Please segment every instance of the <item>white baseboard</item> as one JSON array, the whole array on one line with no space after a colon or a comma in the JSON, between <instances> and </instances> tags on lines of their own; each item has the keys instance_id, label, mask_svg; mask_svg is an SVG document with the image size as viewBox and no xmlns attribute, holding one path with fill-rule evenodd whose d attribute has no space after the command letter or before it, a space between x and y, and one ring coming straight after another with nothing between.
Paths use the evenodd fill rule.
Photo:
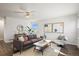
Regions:
<instances>
[{"instance_id":1,"label":"white baseboard","mask_svg":"<svg viewBox=\"0 0 79 59\"><path fill-rule=\"evenodd\" d=\"M13 40L4 40L5 43L9 43L14 41Z\"/></svg>"}]
</instances>

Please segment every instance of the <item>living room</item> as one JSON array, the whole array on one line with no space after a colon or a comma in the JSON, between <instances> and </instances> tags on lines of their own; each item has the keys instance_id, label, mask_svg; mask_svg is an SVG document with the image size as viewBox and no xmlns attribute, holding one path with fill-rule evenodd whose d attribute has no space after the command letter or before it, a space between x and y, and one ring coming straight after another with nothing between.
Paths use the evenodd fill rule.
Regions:
<instances>
[{"instance_id":1,"label":"living room","mask_svg":"<svg viewBox=\"0 0 79 59\"><path fill-rule=\"evenodd\" d=\"M70 3L72 4L66 3L67 4L61 3L35 3L37 4L33 3L25 3L27 4L23 3L25 4L0 4L0 15L4 22L4 42L9 43L11 43L13 46L14 52L13 50L13 55L16 56L45 56L74 56L74 55L78 56L79 54L79 48L78 50L79 44L79 40L78 35L79 37L79 30L78 32L79 26L79 13L78 8L79 4L77 3ZM38 43L41 41L45 41L45 46L43 42L43 44L45 48L46 49L41 49L41 52L39 51L38 46L41 45L42 47L42 43ZM23 43L24 42L24 38L27 40L25 41L29 40L33 43L28 44L27 42ZM28 48L24 48L29 45L33 45ZM18 38L19 42L16 41ZM23 44L27 44L25 45L23 47ZM22 41L22 45L21 43Z\"/></svg>"}]
</instances>

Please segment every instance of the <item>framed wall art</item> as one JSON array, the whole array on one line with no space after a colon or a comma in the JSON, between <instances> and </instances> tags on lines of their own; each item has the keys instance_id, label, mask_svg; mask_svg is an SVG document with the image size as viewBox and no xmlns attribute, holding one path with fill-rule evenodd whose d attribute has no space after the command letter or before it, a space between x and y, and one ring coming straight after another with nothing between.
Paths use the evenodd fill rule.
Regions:
<instances>
[{"instance_id":1,"label":"framed wall art","mask_svg":"<svg viewBox=\"0 0 79 59\"><path fill-rule=\"evenodd\" d=\"M44 32L52 32L52 24L45 24L44 27Z\"/></svg>"},{"instance_id":2,"label":"framed wall art","mask_svg":"<svg viewBox=\"0 0 79 59\"><path fill-rule=\"evenodd\" d=\"M57 23L53 23L53 32L58 33L63 33L64 31L64 22L59 22Z\"/></svg>"}]
</instances>

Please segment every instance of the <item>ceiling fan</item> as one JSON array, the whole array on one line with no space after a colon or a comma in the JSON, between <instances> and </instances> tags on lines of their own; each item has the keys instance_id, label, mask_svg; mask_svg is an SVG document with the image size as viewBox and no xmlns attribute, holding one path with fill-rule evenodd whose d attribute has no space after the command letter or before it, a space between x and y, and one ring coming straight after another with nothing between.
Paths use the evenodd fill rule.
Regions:
<instances>
[{"instance_id":1,"label":"ceiling fan","mask_svg":"<svg viewBox=\"0 0 79 59\"><path fill-rule=\"evenodd\" d=\"M34 11L35 10L32 10L24 9L21 5L18 10L19 11L12 11L15 13L20 13L24 14L25 17L28 18L32 16Z\"/></svg>"},{"instance_id":2,"label":"ceiling fan","mask_svg":"<svg viewBox=\"0 0 79 59\"><path fill-rule=\"evenodd\" d=\"M18 11L13 11L16 13L23 13L25 17L27 17L28 19L28 17L32 16L32 15L34 11L35 10L30 10L24 9L24 8L20 6Z\"/></svg>"},{"instance_id":3,"label":"ceiling fan","mask_svg":"<svg viewBox=\"0 0 79 59\"><path fill-rule=\"evenodd\" d=\"M14 12L17 13L23 13L24 15L24 16L28 17L32 16L32 12L31 11L28 11L24 12Z\"/></svg>"}]
</instances>

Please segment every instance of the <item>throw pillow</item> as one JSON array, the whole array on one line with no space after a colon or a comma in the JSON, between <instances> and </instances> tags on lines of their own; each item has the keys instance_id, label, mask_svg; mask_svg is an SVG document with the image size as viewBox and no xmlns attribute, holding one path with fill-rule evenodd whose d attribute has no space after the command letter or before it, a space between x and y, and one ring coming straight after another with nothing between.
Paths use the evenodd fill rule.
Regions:
<instances>
[{"instance_id":1,"label":"throw pillow","mask_svg":"<svg viewBox=\"0 0 79 59\"><path fill-rule=\"evenodd\" d=\"M25 41L28 41L28 37L26 37L28 36L24 37Z\"/></svg>"},{"instance_id":2,"label":"throw pillow","mask_svg":"<svg viewBox=\"0 0 79 59\"><path fill-rule=\"evenodd\" d=\"M22 36L17 38L21 41L24 41L24 37Z\"/></svg>"},{"instance_id":3,"label":"throw pillow","mask_svg":"<svg viewBox=\"0 0 79 59\"><path fill-rule=\"evenodd\" d=\"M58 37L58 40L62 40L62 36L60 34Z\"/></svg>"}]
</instances>

